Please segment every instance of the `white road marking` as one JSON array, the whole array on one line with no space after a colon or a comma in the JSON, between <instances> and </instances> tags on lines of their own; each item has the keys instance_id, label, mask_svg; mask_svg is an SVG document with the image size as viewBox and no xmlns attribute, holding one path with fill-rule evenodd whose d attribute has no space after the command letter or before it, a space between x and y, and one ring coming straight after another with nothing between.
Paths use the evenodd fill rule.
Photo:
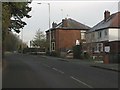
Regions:
<instances>
[{"instance_id":1,"label":"white road marking","mask_svg":"<svg viewBox=\"0 0 120 90\"><path fill-rule=\"evenodd\" d=\"M52 68L53 70L58 71L58 69L54 68Z\"/></svg>"},{"instance_id":2,"label":"white road marking","mask_svg":"<svg viewBox=\"0 0 120 90\"><path fill-rule=\"evenodd\" d=\"M64 72L60 70L58 72L62 73L63 75L64 73Z\"/></svg>"},{"instance_id":3,"label":"white road marking","mask_svg":"<svg viewBox=\"0 0 120 90\"><path fill-rule=\"evenodd\" d=\"M72 76L69 77L71 78L80 83L81 83L86 86L90 88L94 88L93 87L83 82L78 79L77 79Z\"/></svg>"},{"instance_id":4,"label":"white road marking","mask_svg":"<svg viewBox=\"0 0 120 90\"><path fill-rule=\"evenodd\" d=\"M51 68L54 70L62 74L64 74L64 72L60 70L59 70L56 68ZM49 68L51 67L46 64L42 64L45 66Z\"/></svg>"},{"instance_id":5,"label":"white road marking","mask_svg":"<svg viewBox=\"0 0 120 90\"><path fill-rule=\"evenodd\" d=\"M46 64L42 64L45 66L49 68L51 67Z\"/></svg>"},{"instance_id":6,"label":"white road marking","mask_svg":"<svg viewBox=\"0 0 120 90\"><path fill-rule=\"evenodd\" d=\"M60 73L64 74L64 72L55 68L51 68L54 70Z\"/></svg>"},{"instance_id":7,"label":"white road marking","mask_svg":"<svg viewBox=\"0 0 120 90\"><path fill-rule=\"evenodd\" d=\"M58 71L63 74L65 73L62 71Z\"/></svg>"}]
</instances>

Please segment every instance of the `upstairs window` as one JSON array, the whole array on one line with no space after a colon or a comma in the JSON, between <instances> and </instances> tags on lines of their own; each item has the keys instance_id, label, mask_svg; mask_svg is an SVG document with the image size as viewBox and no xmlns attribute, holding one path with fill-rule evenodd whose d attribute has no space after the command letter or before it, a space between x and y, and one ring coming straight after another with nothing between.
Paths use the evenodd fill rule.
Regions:
<instances>
[{"instance_id":1,"label":"upstairs window","mask_svg":"<svg viewBox=\"0 0 120 90\"><path fill-rule=\"evenodd\" d=\"M92 38L95 38L95 33L93 31L92 36Z\"/></svg>"},{"instance_id":2,"label":"upstairs window","mask_svg":"<svg viewBox=\"0 0 120 90\"><path fill-rule=\"evenodd\" d=\"M55 39L55 31L52 31L51 35L52 33L52 39Z\"/></svg>"},{"instance_id":3,"label":"upstairs window","mask_svg":"<svg viewBox=\"0 0 120 90\"><path fill-rule=\"evenodd\" d=\"M81 39L85 39L85 33L83 32L81 32Z\"/></svg>"},{"instance_id":4,"label":"upstairs window","mask_svg":"<svg viewBox=\"0 0 120 90\"><path fill-rule=\"evenodd\" d=\"M49 39L49 34L48 32L46 36L47 40Z\"/></svg>"},{"instance_id":5,"label":"upstairs window","mask_svg":"<svg viewBox=\"0 0 120 90\"><path fill-rule=\"evenodd\" d=\"M98 33L98 38L99 40L102 36L102 32L100 30Z\"/></svg>"},{"instance_id":6,"label":"upstairs window","mask_svg":"<svg viewBox=\"0 0 120 90\"><path fill-rule=\"evenodd\" d=\"M104 36L107 36L108 34L107 30L104 31Z\"/></svg>"}]
</instances>

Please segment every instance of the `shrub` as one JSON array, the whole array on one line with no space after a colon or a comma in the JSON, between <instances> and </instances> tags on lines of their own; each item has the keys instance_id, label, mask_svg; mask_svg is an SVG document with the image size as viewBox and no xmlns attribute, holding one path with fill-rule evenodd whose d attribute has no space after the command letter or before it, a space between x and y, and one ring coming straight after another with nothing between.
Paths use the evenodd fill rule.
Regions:
<instances>
[{"instance_id":1,"label":"shrub","mask_svg":"<svg viewBox=\"0 0 120 90\"><path fill-rule=\"evenodd\" d=\"M86 52L84 52L84 58L86 59L90 58L90 55Z\"/></svg>"},{"instance_id":2,"label":"shrub","mask_svg":"<svg viewBox=\"0 0 120 90\"><path fill-rule=\"evenodd\" d=\"M73 58L78 59L82 58L81 53L82 55L82 50L81 45L77 45L73 47Z\"/></svg>"}]
</instances>

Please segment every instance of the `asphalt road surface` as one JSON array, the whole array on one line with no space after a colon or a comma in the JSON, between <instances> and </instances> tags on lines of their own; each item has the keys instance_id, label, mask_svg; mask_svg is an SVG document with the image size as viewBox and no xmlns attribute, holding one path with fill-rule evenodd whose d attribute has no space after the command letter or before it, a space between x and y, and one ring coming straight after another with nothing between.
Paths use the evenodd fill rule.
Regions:
<instances>
[{"instance_id":1,"label":"asphalt road surface","mask_svg":"<svg viewBox=\"0 0 120 90\"><path fill-rule=\"evenodd\" d=\"M2 73L2 88L118 88L118 73L114 71L111 71L97 68L91 67L87 65L80 63L82 64L79 64L63 61L53 57L49 57L47 58L40 56L35 55L11 54L7 54L5 58L5 61Z\"/></svg>"}]
</instances>

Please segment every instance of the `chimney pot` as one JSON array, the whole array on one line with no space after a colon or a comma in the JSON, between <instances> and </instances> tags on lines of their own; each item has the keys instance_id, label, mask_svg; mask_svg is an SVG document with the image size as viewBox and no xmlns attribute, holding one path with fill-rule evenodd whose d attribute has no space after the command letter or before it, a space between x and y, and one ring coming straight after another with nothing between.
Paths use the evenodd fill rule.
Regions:
<instances>
[{"instance_id":1,"label":"chimney pot","mask_svg":"<svg viewBox=\"0 0 120 90\"><path fill-rule=\"evenodd\" d=\"M52 22L54 23L52 23L52 28L53 28L57 27L57 23Z\"/></svg>"},{"instance_id":2,"label":"chimney pot","mask_svg":"<svg viewBox=\"0 0 120 90\"><path fill-rule=\"evenodd\" d=\"M105 21L109 18L110 14L110 13L107 9L104 13L104 19Z\"/></svg>"}]
</instances>

